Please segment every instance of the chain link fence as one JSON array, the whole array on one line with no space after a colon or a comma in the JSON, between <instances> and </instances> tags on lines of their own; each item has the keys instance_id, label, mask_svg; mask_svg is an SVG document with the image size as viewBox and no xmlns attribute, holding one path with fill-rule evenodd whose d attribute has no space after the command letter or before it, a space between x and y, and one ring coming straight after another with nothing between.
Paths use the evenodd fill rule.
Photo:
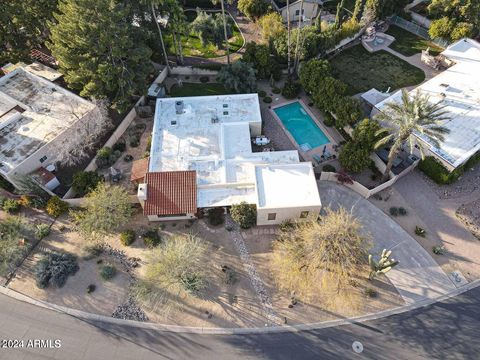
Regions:
<instances>
[{"instance_id":1,"label":"chain link fence","mask_svg":"<svg viewBox=\"0 0 480 360\"><path fill-rule=\"evenodd\" d=\"M430 41L439 46L445 48L450 44L446 40L440 39L432 39L429 35L428 30L418 24L409 21L396 15L389 19L391 23L404 29L425 39Z\"/></svg>"}]
</instances>

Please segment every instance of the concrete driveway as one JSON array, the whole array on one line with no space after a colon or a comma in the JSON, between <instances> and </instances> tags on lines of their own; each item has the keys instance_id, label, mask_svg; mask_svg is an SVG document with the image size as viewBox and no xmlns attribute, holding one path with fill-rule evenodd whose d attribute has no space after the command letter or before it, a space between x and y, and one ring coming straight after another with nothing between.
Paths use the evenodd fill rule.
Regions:
<instances>
[{"instance_id":1,"label":"concrete driveway","mask_svg":"<svg viewBox=\"0 0 480 360\"><path fill-rule=\"evenodd\" d=\"M362 223L366 231L372 235L374 244L373 253L379 253L384 248L392 250L394 258L401 262L394 268L387 275L407 304L409 304L428 298L432 299L455 289L454 285L445 273L424 248L394 221L371 203L353 191L341 185L330 182L319 181L318 185L323 206L334 208L343 207L352 212Z\"/></svg>"}]
</instances>

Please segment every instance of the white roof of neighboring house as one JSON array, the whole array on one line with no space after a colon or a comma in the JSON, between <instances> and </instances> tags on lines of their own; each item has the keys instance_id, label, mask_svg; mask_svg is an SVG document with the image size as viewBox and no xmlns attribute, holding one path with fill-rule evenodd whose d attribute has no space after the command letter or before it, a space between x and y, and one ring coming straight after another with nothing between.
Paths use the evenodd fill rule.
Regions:
<instances>
[{"instance_id":1,"label":"white roof of neighboring house","mask_svg":"<svg viewBox=\"0 0 480 360\"><path fill-rule=\"evenodd\" d=\"M419 91L430 96L431 101L441 102L451 119L444 122L443 126L449 129L450 133L445 135L445 140L439 148L434 148L432 144L429 149L454 167L461 165L480 149L480 43L470 39L465 39L457 42L448 47L442 54L455 61L455 65L417 87ZM380 110L389 101L401 101L401 93L397 92L387 99L375 106ZM426 138L421 138L427 142Z\"/></svg>"},{"instance_id":2,"label":"white roof of neighboring house","mask_svg":"<svg viewBox=\"0 0 480 360\"><path fill-rule=\"evenodd\" d=\"M195 170L197 175L198 207L228 206L243 201L250 203L257 203L255 167L259 165L288 164L299 164L298 151L251 152L250 126L261 129L261 113L257 94L242 94L237 95L208 96L158 99L155 114L155 118L150 155L149 172L188 170ZM306 176L298 172L299 177ZM177 106L181 110L177 114Z\"/></svg>"},{"instance_id":3,"label":"white roof of neighboring house","mask_svg":"<svg viewBox=\"0 0 480 360\"><path fill-rule=\"evenodd\" d=\"M303 206L321 206L320 195L319 197L318 188L311 163L303 162L303 163L279 165L265 165L256 167L256 173L258 200L257 206L260 208L287 208L296 207L300 204Z\"/></svg>"},{"instance_id":4,"label":"white roof of neighboring house","mask_svg":"<svg viewBox=\"0 0 480 360\"><path fill-rule=\"evenodd\" d=\"M93 104L43 78L26 71L22 68L18 68L0 79L0 170L8 173L34 153L51 141L94 108Z\"/></svg>"},{"instance_id":5,"label":"white roof of neighboring house","mask_svg":"<svg viewBox=\"0 0 480 360\"><path fill-rule=\"evenodd\" d=\"M390 97L391 94L385 93L378 90L374 88L371 89L361 94L361 98L362 98L366 101L373 106L374 106L386 99Z\"/></svg>"}]
</instances>

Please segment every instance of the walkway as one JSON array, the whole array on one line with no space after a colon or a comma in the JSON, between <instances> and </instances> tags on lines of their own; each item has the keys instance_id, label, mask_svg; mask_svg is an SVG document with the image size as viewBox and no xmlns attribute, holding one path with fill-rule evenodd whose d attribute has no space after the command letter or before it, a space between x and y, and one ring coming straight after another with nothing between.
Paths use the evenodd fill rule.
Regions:
<instances>
[{"instance_id":1,"label":"walkway","mask_svg":"<svg viewBox=\"0 0 480 360\"><path fill-rule=\"evenodd\" d=\"M338 184L323 181L318 183L323 205L333 208L344 207L360 219L365 228L373 237L374 244L373 253L379 253L384 248L392 250L394 258L400 261L399 265L390 271L387 276L408 305L428 298L432 299L455 289L454 285L436 262L410 235L378 208L358 194L347 188Z\"/></svg>"}]
</instances>

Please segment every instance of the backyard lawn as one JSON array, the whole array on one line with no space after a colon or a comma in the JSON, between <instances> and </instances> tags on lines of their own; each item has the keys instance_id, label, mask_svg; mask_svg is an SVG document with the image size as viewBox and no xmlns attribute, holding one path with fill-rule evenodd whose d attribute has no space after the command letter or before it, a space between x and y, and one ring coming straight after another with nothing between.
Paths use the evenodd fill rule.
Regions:
<instances>
[{"instance_id":1,"label":"backyard lawn","mask_svg":"<svg viewBox=\"0 0 480 360\"><path fill-rule=\"evenodd\" d=\"M433 43L399 27L392 24L388 29L387 34L394 36L396 40L389 46L394 50L406 56L411 56L421 52L423 50L430 48L430 53L433 55L437 55L444 50Z\"/></svg>"},{"instance_id":2,"label":"backyard lawn","mask_svg":"<svg viewBox=\"0 0 480 360\"><path fill-rule=\"evenodd\" d=\"M208 58L212 58L226 55L226 49L218 49L215 44L210 43L203 46L201 41L198 35L194 33L189 33L191 34L181 36L182 42L183 56L194 56ZM239 50L243 45L244 41L241 33L236 24L233 24L233 31L232 35L229 39L229 45L230 53L233 53ZM168 53L172 55L175 54L175 51L172 34L168 33L164 37ZM196 11L186 11L187 21L192 22L196 16Z\"/></svg>"},{"instance_id":3,"label":"backyard lawn","mask_svg":"<svg viewBox=\"0 0 480 360\"><path fill-rule=\"evenodd\" d=\"M231 94L232 92L227 90L222 84L216 83L184 83L180 86L176 84L171 87L170 91L170 95L173 97L199 96L212 95L218 95Z\"/></svg>"},{"instance_id":4,"label":"backyard lawn","mask_svg":"<svg viewBox=\"0 0 480 360\"><path fill-rule=\"evenodd\" d=\"M367 91L372 88L382 91L386 91L390 88L391 91L405 87L416 85L424 81L425 75L421 69L413 66L391 54L385 51L370 53L364 49L362 45L358 45L342 52L330 60L333 75L340 80L346 83L349 87L347 92L351 95Z\"/></svg>"}]
</instances>

